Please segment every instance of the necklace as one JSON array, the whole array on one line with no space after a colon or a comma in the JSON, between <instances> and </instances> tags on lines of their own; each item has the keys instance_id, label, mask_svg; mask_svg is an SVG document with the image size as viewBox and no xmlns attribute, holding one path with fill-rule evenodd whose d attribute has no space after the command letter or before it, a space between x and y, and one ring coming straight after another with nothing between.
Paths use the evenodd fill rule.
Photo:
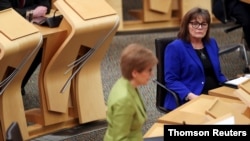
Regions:
<instances>
[{"instance_id":1,"label":"necklace","mask_svg":"<svg viewBox=\"0 0 250 141\"><path fill-rule=\"evenodd\" d=\"M205 60L206 58L206 56L204 52L204 48L200 49L195 49L198 53L201 59Z\"/></svg>"},{"instance_id":2,"label":"necklace","mask_svg":"<svg viewBox=\"0 0 250 141\"><path fill-rule=\"evenodd\" d=\"M204 45L202 41L195 41L191 42L192 47L195 49L203 49L204 47Z\"/></svg>"}]
</instances>

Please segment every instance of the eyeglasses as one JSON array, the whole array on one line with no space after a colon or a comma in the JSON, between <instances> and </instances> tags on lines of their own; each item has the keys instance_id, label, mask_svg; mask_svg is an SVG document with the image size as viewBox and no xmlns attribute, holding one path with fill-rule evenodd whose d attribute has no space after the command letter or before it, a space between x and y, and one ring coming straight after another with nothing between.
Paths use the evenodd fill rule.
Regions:
<instances>
[{"instance_id":1,"label":"eyeglasses","mask_svg":"<svg viewBox=\"0 0 250 141\"><path fill-rule=\"evenodd\" d=\"M208 23L203 22L205 23L194 22L190 22L190 24L191 24L193 28L198 29L199 27L203 28L207 28L208 27Z\"/></svg>"}]
</instances>

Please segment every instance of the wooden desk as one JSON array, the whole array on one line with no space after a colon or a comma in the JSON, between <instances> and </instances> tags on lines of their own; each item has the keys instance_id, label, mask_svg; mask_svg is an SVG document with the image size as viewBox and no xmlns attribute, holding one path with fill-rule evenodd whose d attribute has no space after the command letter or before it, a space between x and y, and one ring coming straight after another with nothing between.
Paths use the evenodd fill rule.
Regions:
<instances>
[{"instance_id":1,"label":"wooden desk","mask_svg":"<svg viewBox=\"0 0 250 141\"><path fill-rule=\"evenodd\" d=\"M237 86L239 87L235 92L236 95L240 97L238 98L242 100L240 101L242 101L247 105L248 105L250 111L250 80L248 80L239 85Z\"/></svg>"},{"instance_id":2,"label":"wooden desk","mask_svg":"<svg viewBox=\"0 0 250 141\"><path fill-rule=\"evenodd\" d=\"M224 86L217 88L209 91L208 94L214 96L226 98L237 100L241 100L239 98L235 93L235 91L238 89L227 87L228 86Z\"/></svg>"},{"instance_id":3,"label":"wooden desk","mask_svg":"<svg viewBox=\"0 0 250 141\"><path fill-rule=\"evenodd\" d=\"M197 6L208 10L211 16L212 16L212 6L211 6L212 4L210 0L180 0L180 8L179 8L181 12L181 17L179 18L182 18L188 11L194 7L198 7ZM211 18L212 20L212 17Z\"/></svg>"},{"instance_id":4,"label":"wooden desk","mask_svg":"<svg viewBox=\"0 0 250 141\"><path fill-rule=\"evenodd\" d=\"M151 128L145 133L144 138L155 137L160 136L164 136L164 125L167 124L183 124L183 120L187 124L208 124L211 122L212 124L216 121L220 119L229 115L235 117L235 123L238 124L249 124L250 122L250 109L242 102L241 101L230 98L222 98L224 97L219 98L215 96L206 95L202 95L196 99L189 102L181 106L167 114L159 118L157 122L153 124ZM219 106L217 102L218 105L212 105L212 108L210 103L212 103L216 100L220 100L221 101L220 106L226 106L228 108L224 110L219 110L213 107ZM205 114L207 110L218 115L223 115L216 118L212 118ZM234 88L233 92L237 91ZM216 94L216 91L215 93L212 94ZM229 113L226 112L231 112Z\"/></svg>"},{"instance_id":5,"label":"wooden desk","mask_svg":"<svg viewBox=\"0 0 250 141\"><path fill-rule=\"evenodd\" d=\"M40 26L36 24L33 25L40 31L40 32L43 36L44 40L45 39L49 37L54 35L55 34L60 34L60 32L64 32L67 30L64 28L59 27L51 28L43 26Z\"/></svg>"},{"instance_id":6,"label":"wooden desk","mask_svg":"<svg viewBox=\"0 0 250 141\"><path fill-rule=\"evenodd\" d=\"M250 4L250 0L239 0L245 3Z\"/></svg>"},{"instance_id":7,"label":"wooden desk","mask_svg":"<svg viewBox=\"0 0 250 141\"><path fill-rule=\"evenodd\" d=\"M42 37L41 33L26 20L17 13L14 9L10 8L5 10L0 11L0 19L2 20L0 26L1 31L0 36L0 67L1 65L0 74L0 122L0 140L5 140L5 135L8 128L10 124L14 121L18 122L22 135L24 139L28 137L27 128L23 103L20 89L22 80L38 51L42 43Z\"/></svg>"},{"instance_id":8,"label":"wooden desk","mask_svg":"<svg viewBox=\"0 0 250 141\"><path fill-rule=\"evenodd\" d=\"M181 124L185 121L186 124L201 124L205 123L214 119L206 114L206 111L210 109L212 104L215 100L219 100L227 107L224 109L220 109L218 110L222 113L220 114L226 114L229 112L234 113L232 114L236 115L235 119L235 123L238 124L248 124L250 123L250 119L245 116L241 115L241 113L244 113L247 109L247 105L245 105L242 101L225 98L221 98L213 96L206 95L202 95L197 98L188 102L158 119L158 122L169 124Z\"/></svg>"},{"instance_id":9,"label":"wooden desk","mask_svg":"<svg viewBox=\"0 0 250 141\"><path fill-rule=\"evenodd\" d=\"M129 10L129 14L131 14L135 17L138 17L138 20L124 20L123 17L123 4L125 0L106 0L116 11L118 14L120 18L120 25L118 29L118 32L132 32L152 30L157 30L171 28L178 28L182 17L189 9L194 7L197 6L208 9L208 10L213 18L212 17L212 22L214 23L218 23L218 20L213 20L215 19L211 11L212 7L211 6L211 1L207 0L163 0L163 3L161 2L162 0L142 0L142 9L133 9ZM161 7L162 3L163 5L165 6ZM160 3L161 5L158 4Z\"/></svg>"},{"instance_id":10,"label":"wooden desk","mask_svg":"<svg viewBox=\"0 0 250 141\"><path fill-rule=\"evenodd\" d=\"M76 116L69 117L69 114L63 114L49 111L47 103L47 99L44 87L44 73L49 63L54 55L57 51L68 35L68 27L67 22L63 20L61 25L60 26L55 28L51 28L34 24L35 27L42 33L43 37L43 50L40 68L38 76L38 85L39 91L38 93L40 101L40 107L27 110L25 112L26 121L28 122L35 123L33 124L28 126L29 139L32 138L36 137L40 135L46 134L65 128L70 128L75 126L79 124L78 120L74 117Z\"/></svg>"},{"instance_id":11,"label":"wooden desk","mask_svg":"<svg viewBox=\"0 0 250 141\"><path fill-rule=\"evenodd\" d=\"M22 133L24 140L28 140L33 138L39 136L60 130L66 128L70 128L83 123L105 119L106 115L106 109L103 94L101 79L101 62L117 30L119 23L119 18L114 10L102 0L95 0L95 4L91 3L87 0L59 0L54 3L64 17L58 28L52 28L44 27L37 25L30 25L36 27L36 32L39 33L41 40L43 39L43 51L40 70L38 78L40 102L40 107L22 111L20 115L18 110L3 107L6 112L11 114L2 114L7 117L3 120L12 121L20 121ZM10 100L5 100L5 102L14 106L18 105L19 109L24 109L20 106L22 103L17 103L13 104L9 102ZM22 101L20 93L11 92L19 97L18 100ZM15 85L19 88L14 89L10 87L11 90L20 90L20 85ZM64 84L68 84L63 91L62 90ZM16 26L17 29L22 29L22 27ZM19 59L16 56L11 58ZM5 122L4 126L9 126ZM102 9L97 12L96 9ZM21 82L22 78L17 80ZM21 120L16 120L17 118L21 118ZM0 136L0 140L4 137ZM5 132L5 129L0 131ZM29 46L34 45L30 43ZM33 123L28 125L27 123ZM7 96L12 96L8 94Z\"/></svg>"},{"instance_id":12,"label":"wooden desk","mask_svg":"<svg viewBox=\"0 0 250 141\"><path fill-rule=\"evenodd\" d=\"M144 136L144 138L155 137L160 136L164 136L164 123L154 123L150 129L148 130Z\"/></svg>"}]
</instances>

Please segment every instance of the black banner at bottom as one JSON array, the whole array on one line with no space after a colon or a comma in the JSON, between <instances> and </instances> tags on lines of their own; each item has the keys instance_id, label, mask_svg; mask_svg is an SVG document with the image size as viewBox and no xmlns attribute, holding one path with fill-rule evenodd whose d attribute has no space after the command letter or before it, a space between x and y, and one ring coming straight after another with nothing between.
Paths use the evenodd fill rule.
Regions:
<instances>
[{"instance_id":1,"label":"black banner at bottom","mask_svg":"<svg viewBox=\"0 0 250 141\"><path fill-rule=\"evenodd\" d=\"M176 137L250 137L250 125L164 125L164 141L168 141L172 139L176 139Z\"/></svg>"}]
</instances>

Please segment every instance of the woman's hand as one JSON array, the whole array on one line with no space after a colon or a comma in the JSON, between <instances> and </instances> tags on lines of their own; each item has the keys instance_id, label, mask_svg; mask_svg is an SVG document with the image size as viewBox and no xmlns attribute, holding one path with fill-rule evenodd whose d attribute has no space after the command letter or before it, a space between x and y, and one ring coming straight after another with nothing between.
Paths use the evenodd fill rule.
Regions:
<instances>
[{"instance_id":1,"label":"woman's hand","mask_svg":"<svg viewBox=\"0 0 250 141\"><path fill-rule=\"evenodd\" d=\"M189 94L188 92L188 96L187 94L186 100L190 100L194 99L198 97L199 96L195 94L190 92Z\"/></svg>"},{"instance_id":2,"label":"woman's hand","mask_svg":"<svg viewBox=\"0 0 250 141\"><path fill-rule=\"evenodd\" d=\"M33 11L33 18L40 17L41 17L45 16L47 11L47 7L43 6L40 6L36 7Z\"/></svg>"}]
</instances>

